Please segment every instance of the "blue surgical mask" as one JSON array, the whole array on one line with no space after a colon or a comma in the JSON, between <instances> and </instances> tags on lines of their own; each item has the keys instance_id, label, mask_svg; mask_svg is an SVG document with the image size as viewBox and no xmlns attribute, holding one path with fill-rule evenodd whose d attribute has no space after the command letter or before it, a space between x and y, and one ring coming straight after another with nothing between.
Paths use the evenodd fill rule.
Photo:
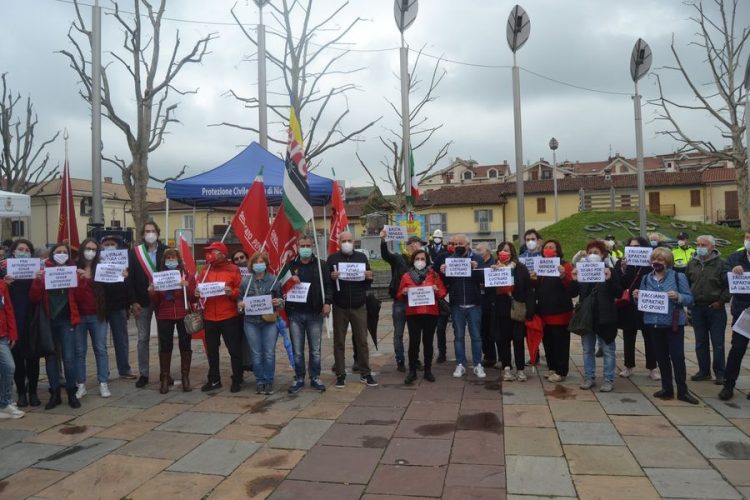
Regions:
<instances>
[{"instance_id":1,"label":"blue surgical mask","mask_svg":"<svg viewBox=\"0 0 750 500\"><path fill-rule=\"evenodd\" d=\"M31 257L31 253L29 252L25 252L16 250L14 253L14 257L17 258L29 258Z\"/></svg>"},{"instance_id":2,"label":"blue surgical mask","mask_svg":"<svg viewBox=\"0 0 750 500\"><path fill-rule=\"evenodd\" d=\"M179 265L178 261L174 260L169 260L171 261L165 261L165 267L168 269L172 270L177 269L178 265Z\"/></svg>"},{"instance_id":3,"label":"blue surgical mask","mask_svg":"<svg viewBox=\"0 0 750 500\"><path fill-rule=\"evenodd\" d=\"M708 256L709 252L709 249L704 247L698 247L696 250L696 254L701 257L705 257Z\"/></svg>"},{"instance_id":4,"label":"blue surgical mask","mask_svg":"<svg viewBox=\"0 0 750 500\"><path fill-rule=\"evenodd\" d=\"M258 274L262 273L266 271L266 264L264 263L254 263L252 266L253 271Z\"/></svg>"},{"instance_id":5,"label":"blue surgical mask","mask_svg":"<svg viewBox=\"0 0 750 500\"><path fill-rule=\"evenodd\" d=\"M307 259L312 257L313 252L311 247L301 247L299 250L299 256L304 259Z\"/></svg>"},{"instance_id":6,"label":"blue surgical mask","mask_svg":"<svg viewBox=\"0 0 750 500\"><path fill-rule=\"evenodd\" d=\"M650 245L653 247L657 247L658 243L658 241L656 240L650 240Z\"/></svg>"}]
</instances>

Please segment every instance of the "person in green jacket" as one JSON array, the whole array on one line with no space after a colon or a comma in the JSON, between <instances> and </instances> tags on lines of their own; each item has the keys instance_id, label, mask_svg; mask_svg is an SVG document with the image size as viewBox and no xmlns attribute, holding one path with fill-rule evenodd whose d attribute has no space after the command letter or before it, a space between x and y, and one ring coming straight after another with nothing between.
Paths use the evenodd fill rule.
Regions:
<instances>
[{"instance_id":1,"label":"person in green jacket","mask_svg":"<svg viewBox=\"0 0 750 500\"><path fill-rule=\"evenodd\" d=\"M685 272L688 264L696 253L696 249L690 246L689 237L686 232L680 232L677 237L678 241L678 246L672 249L672 252L674 260L674 270L677 272Z\"/></svg>"}]
</instances>

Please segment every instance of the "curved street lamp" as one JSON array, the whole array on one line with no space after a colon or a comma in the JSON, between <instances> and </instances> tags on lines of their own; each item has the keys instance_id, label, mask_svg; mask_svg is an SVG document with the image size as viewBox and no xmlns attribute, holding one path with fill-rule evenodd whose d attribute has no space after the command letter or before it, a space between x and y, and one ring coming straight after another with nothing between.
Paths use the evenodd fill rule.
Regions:
<instances>
[{"instance_id":1,"label":"curved street lamp","mask_svg":"<svg viewBox=\"0 0 750 500\"><path fill-rule=\"evenodd\" d=\"M632 79L634 83L634 94L633 98L634 102L636 146L637 162L637 175L639 202L639 230L642 237L646 236L647 228L646 204L645 195L645 177L643 155L643 139L641 109L641 97L638 90L638 80L644 76L650 68L652 60L652 55L650 47L644 40L639 38L634 47L631 56L630 71Z\"/></svg>"}]
</instances>

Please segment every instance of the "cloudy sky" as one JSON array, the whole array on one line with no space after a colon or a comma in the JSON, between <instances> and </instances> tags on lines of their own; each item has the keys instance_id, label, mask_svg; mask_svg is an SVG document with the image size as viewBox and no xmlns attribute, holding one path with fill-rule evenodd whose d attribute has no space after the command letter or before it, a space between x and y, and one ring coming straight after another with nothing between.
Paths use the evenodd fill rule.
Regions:
<instances>
[{"instance_id":1,"label":"cloudy sky","mask_svg":"<svg viewBox=\"0 0 750 500\"><path fill-rule=\"evenodd\" d=\"M654 69L673 63L668 49L672 36L691 71L701 83L711 80L699 50L687 44L694 39L695 26L688 18L692 12L681 0L575 0L528 0L524 5L532 21L530 41L518 52L521 67L548 78L521 72L524 155L526 162L551 156L547 144L552 135L559 140L558 160L589 161L604 159L611 153L635 156L632 97L633 85L629 75L629 57L635 41L641 36L653 47ZM446 76L424 114L431 124L444 126L416 156L418 165L428 161L445 142L453 141L441 167L457 156L483 163L514 162L511 72L512 56L505 40L505 23L514 2L503 0L421 0L417 20L406 33L407 44L429 56L442 56ZM213 31L218 35L202 65L188 66L175 83L181 89L199 88L197 95L173 96L181 123L172 126L164 144L150 158L153 175L172 176L184 164L191 176L225 162L258 136L250 132L210 125L222 122L257 125L257 109L246 109L226 93L231 89L244 96L257 94L256 52L229 15L232 5L249 30L258 21L258 9L252 0L169 0L162 40L171 41L178 29L184 46ZM74 15L73 5L66 0L2 0L4 25L0 33L0 72L5 72L13 90L31 96L40 120L37 137L46 137L66 127L70 135L71 168L76 177L90 177L90 119L88 106L78 95L77 77L57 50L72 48L65 38ZM346 132L382 116L381 121L359 137L362 141L337 147L323 155L318 173L329 176L335 167L337 176L356 186L369 181L353 155L357 152L383 176L379 163L387 154L377 138L400 126L386 99L399 103L398 64L399 33L394 24L392 0L351 0L337 18L337 26L344 26L357 17L363 18L345 40L353 51L340 61L339 69L362 68L356 74L331 76L322 88L351 82L359 88L331 105L329 119L348 105L350 112L342 124ZM644 148L647 155L672 152L678 145L658 133L665 125L653 120L654 108L644 107ZM109 10L113 4L103 0L103 62L113 61L110 50L122 55L122 32ZM126 117L133 114L132 84L114 62L110 78L117 92L116 105ZM720 134L704 116L686 115L686 129L723 145ZM103 135L105 153L126 156L124 136L105 121ZM268 64L270 101L284 102L283 85L275 68ZM688 88L679 80L667 74L665 82L672 98L689 102ZM314 18L320 19L341 3L337 0L316 0ZM642 79L641 92L646 100L657 96L654 76ZM424 56L416 78L428 78L436 59ZM64 148L62 139L49 150L54 162L62 162ZM740 22L750 19L750 2L741 2ZM284 137L282 126L277 120L268 126L272 135ZM119 179L119 170L105 162L104 173ZM265 15L269 30L279 30L274 20ZM269 51L279 52L280 45L269 38ZM132 10L132 1L122 1L122 10ZM331 33L322 33L315 39L324 42ZM271 151L280 153L283 147L271 144ZM88 21L90 9L84 6L83 13ZM589 90L558 84L552 79ZM338 55L343 44L329 54Z\"/></svg>"}]
</instances>

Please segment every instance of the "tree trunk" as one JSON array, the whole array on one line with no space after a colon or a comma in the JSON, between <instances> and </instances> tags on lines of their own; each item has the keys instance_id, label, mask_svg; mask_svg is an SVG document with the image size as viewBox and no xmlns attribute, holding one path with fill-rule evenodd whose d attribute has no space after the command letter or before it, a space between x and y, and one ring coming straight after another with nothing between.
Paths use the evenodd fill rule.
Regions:
<instances>
[{"instance_id":1,"label":"tree trunk","mask_svg":"<svg viewBox=\"0 0 750 500\"><path fill-rule=\"evenodd\" d=\"M750 226L750 181L748 174L747 157L744 162L735 165L735 172L738 190L738 203L739 215L742 229L747 231Z\"/></svg>"},{"instance_id":2,"label":"tree trunk","mask_svg":"<svg viewBox=\"0 0 750 500\"><path fill-rule=\"evenodd\" d=\"M148 171L148 153L142 153L134 155L134 159L126 171L123 171L123 180L131 201L132 216L134 221L135 234L138 235L144 223L149 221L150 215L148 210L147 187L149 178Z\"/></svg>"}]
</instances>

